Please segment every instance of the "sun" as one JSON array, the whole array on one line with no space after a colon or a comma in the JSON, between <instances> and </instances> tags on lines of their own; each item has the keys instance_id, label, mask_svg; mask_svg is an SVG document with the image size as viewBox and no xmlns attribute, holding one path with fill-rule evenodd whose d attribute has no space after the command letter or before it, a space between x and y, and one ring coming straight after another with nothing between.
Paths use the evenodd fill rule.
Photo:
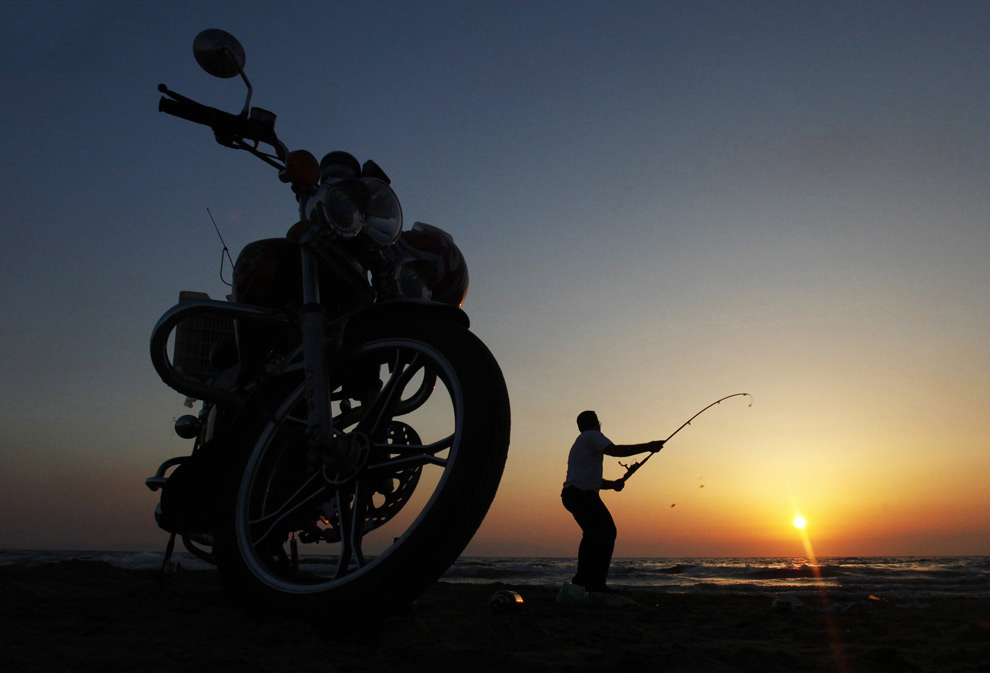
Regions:
<instances>
[{"instance_id":1,"label":"sun","mask_svg":"<svg viewBox=\"0 0 990 673\"><path fill-rule=\"evenodd\" d=\"M800 529L804 529L806 525L806 520L801 516L796 516L793 520L793 524L796 528Z\"/></svg>"}]
</instances>

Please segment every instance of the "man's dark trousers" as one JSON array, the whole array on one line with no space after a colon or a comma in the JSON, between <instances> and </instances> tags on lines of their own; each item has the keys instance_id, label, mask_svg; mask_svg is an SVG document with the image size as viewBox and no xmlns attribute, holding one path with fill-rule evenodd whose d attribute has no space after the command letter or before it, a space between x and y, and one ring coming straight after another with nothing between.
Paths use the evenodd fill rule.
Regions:
<instances>
[{"instance_id":1,"label":"man's dark trousers","mask_svg":"<svg viewBox=\"0 0 990 673\"><path fill-rule=\"evenodd\" d=\"M614 547L617 532L612 516L596 491L581 490L573 486L566 486L561 493L563 506L571 513L582 530L583 535L578 552L578 568L572 582L583 587L589 591L604 589Z\"/></svg>"}]
</instances>

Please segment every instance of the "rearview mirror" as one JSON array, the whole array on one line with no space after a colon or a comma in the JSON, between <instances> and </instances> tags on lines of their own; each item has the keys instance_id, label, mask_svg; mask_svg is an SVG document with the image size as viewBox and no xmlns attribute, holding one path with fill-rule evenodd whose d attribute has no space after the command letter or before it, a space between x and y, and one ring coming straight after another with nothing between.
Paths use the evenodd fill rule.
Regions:
<instances>
[{"instance_id":1,"label":"rearview mirror","mask_svg":"<svg viewBox=\"0 0 990 673\"><path fill-rule=\"evenodd\" d=\"M193 49L196 62L208 73L219 78L229 78L239 75L243 75L243 70L246 60L244 49L237 39L231 34L219 29L206 29L198 34L194 41Z\"/></svg>"}]
</instances>

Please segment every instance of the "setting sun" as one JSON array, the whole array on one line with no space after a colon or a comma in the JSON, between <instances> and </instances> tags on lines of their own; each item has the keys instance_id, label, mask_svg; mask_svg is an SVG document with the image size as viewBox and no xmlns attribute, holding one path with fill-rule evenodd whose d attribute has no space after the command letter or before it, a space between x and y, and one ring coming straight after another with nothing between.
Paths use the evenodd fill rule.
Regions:
<instances>
[{"instance_id":1,"label":"setting sun","mask_svg":"<svg viewBox=\"0 0 990 673\"><path fill-rule=\"evenodd\" d=\"M794 518L793 523L794 526L799 529L803 529L806 525L806 520L802 516L798 516Z\"/></svg>"}]
</instances>

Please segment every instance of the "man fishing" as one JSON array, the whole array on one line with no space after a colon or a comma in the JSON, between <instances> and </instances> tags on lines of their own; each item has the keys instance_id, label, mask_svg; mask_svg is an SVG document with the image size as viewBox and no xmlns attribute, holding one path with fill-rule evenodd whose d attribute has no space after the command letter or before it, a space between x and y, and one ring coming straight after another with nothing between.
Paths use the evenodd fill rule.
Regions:
<instances>
[{"instance_id":1,"label":"man fishing","mask_svg":"<svg viewBox=\"0 0 990 673\"><path fill-rule=\"evenodd\" d=\"M617 531L610 513L600 497L599 490L621 491L629 474L618 480L603 480L603 456L627 457L645 453L655 453L663 447L664 440L632 445L614 445L601 431L601 425L595 411L584 411L577 416L577 423L580 433L569 451L567 473L561 495L563 506L573 515L583 534L579 547L577 572L571 583L584 587L587 592L614 593L606 583Z\"/></svg>"}]
</instances>

